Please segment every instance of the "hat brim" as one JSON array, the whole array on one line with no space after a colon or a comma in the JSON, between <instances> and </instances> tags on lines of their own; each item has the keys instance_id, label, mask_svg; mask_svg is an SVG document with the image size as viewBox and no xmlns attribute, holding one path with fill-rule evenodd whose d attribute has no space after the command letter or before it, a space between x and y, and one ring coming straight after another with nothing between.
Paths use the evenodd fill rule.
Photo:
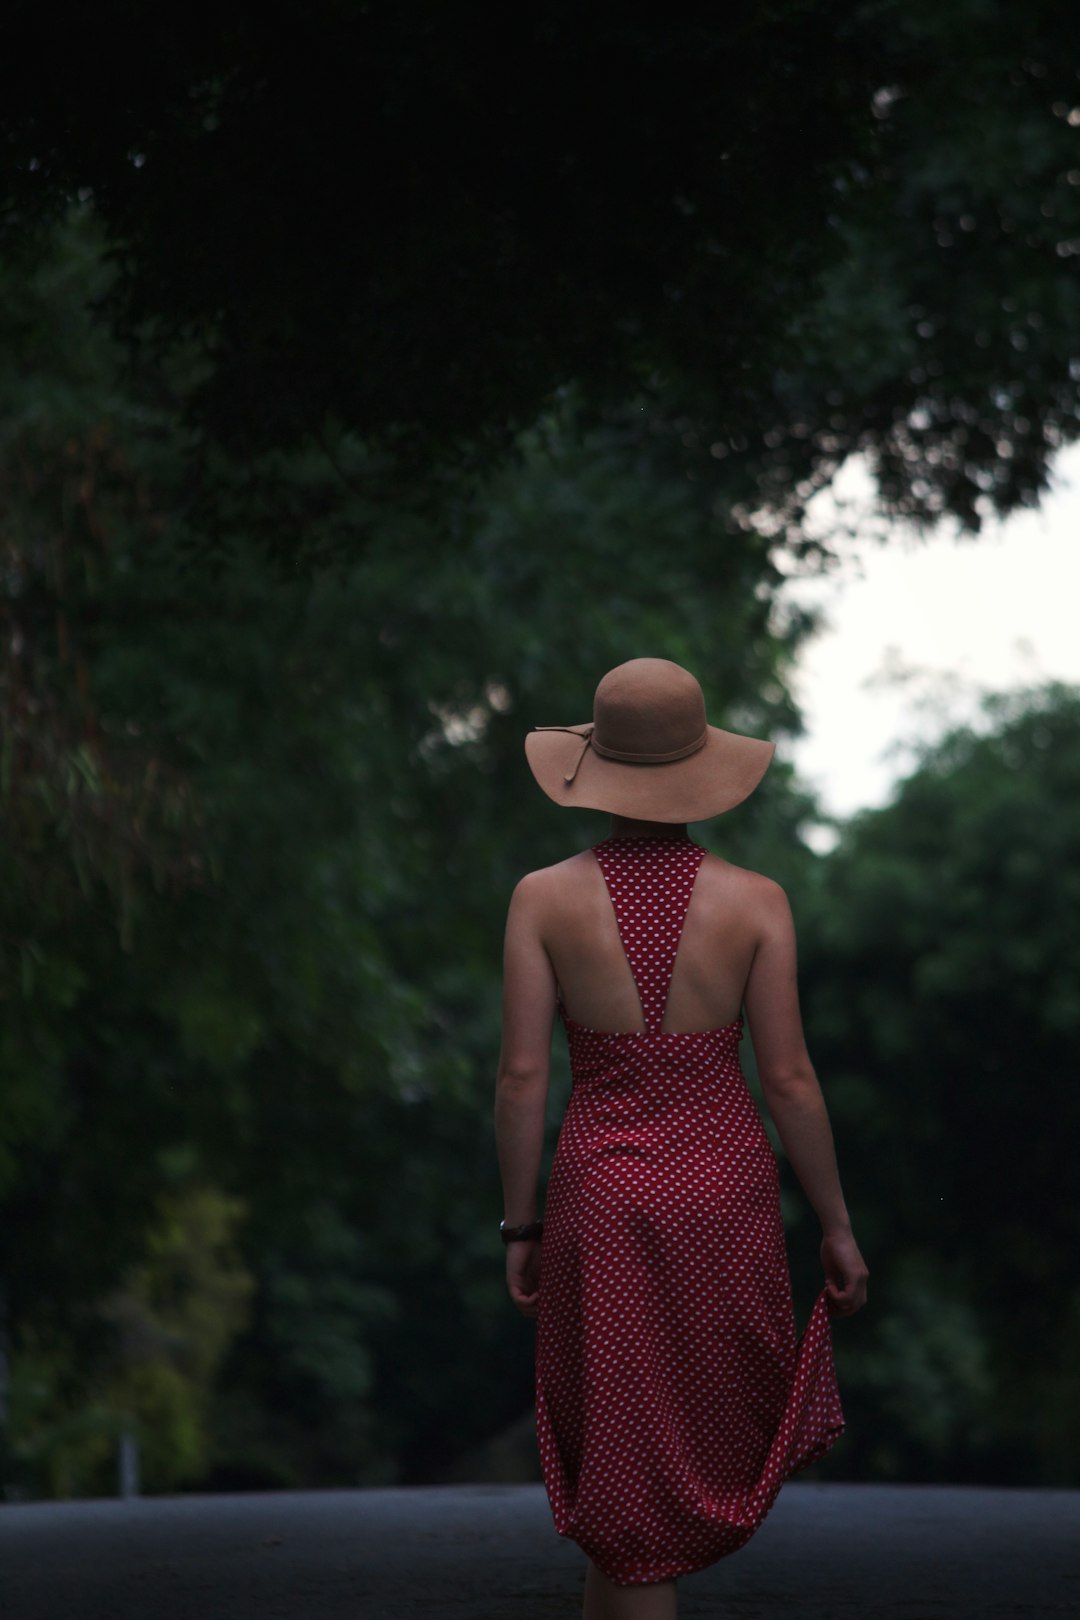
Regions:
<instances>
[{"instance_id":1,"label":"hat brim","mask_svg":"<svg viewBox=\"0 0 1080 1620\"><path fill-rule=\"evenodd\" d=\"M566 807L588 808L642 820L676 823L704 820L729 810L747 798L760 783L772 759L776 744L709 726L705 745L685 759L661 764L631 764L604 758L588 746L582 756L582 736L590 729L584 724L564 730L536 730L526 735L525 748L528 764L541 789L553 802ZM581 757L572 783L565 780Z\"/></svg>"}]
</instances>

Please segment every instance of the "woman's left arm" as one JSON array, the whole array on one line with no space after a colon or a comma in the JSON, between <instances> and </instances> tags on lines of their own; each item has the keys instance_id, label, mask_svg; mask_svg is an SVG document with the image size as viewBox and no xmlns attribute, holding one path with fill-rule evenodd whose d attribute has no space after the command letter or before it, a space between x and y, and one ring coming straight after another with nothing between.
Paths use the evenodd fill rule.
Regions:
<instances>
[{"instance_id":1,"label":"woman's left arm","mask_svg":"<svg viewBox=\"0 0 1080 1620\"><path fill-rule=\"evenodd\" d=\"M512 897L507 920L504 950L503 1031L497 1078L494 1115L497 1152L504 1197L504 1215L507 1226L528 1223L536 1219L538 1181L543 1148L546 1105L549 1081L551 1036L556 1004L556 979L541 935L540 874L530 874L519 882ZM535 1316L538 1304L539 1246L535 1240L519 1240L506 1245L507 1281L512 1300L525 1316Z\"/></svg>"}]
</instances>

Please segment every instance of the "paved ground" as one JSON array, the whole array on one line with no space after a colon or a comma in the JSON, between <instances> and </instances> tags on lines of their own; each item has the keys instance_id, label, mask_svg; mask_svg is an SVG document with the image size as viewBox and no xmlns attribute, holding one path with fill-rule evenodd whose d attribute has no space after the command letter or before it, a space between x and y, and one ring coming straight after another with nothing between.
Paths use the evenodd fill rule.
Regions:
<instances>
[{"instance_id":1,"label":"paved ground","mask_svg":"<svg viewBox=\"0 0 1080 1620\"><path fill-rule=\"evenodd\" d=\"M454 1486L413 1489L270 1494L0 1506L0 1614L4 1620L414 1620L551 1620L579 1615L583 1556L554 1535L542 1486ZM792 1483L785 1487L764 1527L742 1551L680 1584L682 1620L1017 1620L1080 1620L1080 1491Z\"/></svg>"}]
</instances>

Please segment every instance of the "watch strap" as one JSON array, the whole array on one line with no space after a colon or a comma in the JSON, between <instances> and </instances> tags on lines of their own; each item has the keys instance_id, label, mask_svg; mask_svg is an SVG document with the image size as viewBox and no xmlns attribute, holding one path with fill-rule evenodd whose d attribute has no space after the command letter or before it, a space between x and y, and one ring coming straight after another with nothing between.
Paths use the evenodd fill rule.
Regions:
<instances>
[{"instance_id":1,"label":"watch strap","mask_svg":"<svg viewBox=\"0 0 1080 1620\"><path fill-rule=\"evenodd\" d=\"M504 1219L499 1226L500 1235L504 1244L508 1244L515 1241L538 1241L542 1239L543 1227L543 1222L539 1220L517 1225L510 1225Z\"/></svg>"}]
</instances>

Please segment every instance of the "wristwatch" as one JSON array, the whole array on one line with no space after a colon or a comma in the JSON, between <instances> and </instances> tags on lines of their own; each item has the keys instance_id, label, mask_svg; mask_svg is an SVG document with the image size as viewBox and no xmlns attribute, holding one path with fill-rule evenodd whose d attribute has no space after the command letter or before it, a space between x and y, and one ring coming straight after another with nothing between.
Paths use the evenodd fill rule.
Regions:
<instances>
[{"instance_id":1,"label":"wristwatch","mask_svg":"<svg viewBox=\"0 0 1080 1620\"><path fill-rule=\"evenodd\" d=\"M543 1222L539 1220L517 1225L509 1225L505 1219L500 1221L499 1228L500 1235L504 1244L508 1244L515 1241L535 1240L542 1240Z\"/></svg>"}]
</instances>

